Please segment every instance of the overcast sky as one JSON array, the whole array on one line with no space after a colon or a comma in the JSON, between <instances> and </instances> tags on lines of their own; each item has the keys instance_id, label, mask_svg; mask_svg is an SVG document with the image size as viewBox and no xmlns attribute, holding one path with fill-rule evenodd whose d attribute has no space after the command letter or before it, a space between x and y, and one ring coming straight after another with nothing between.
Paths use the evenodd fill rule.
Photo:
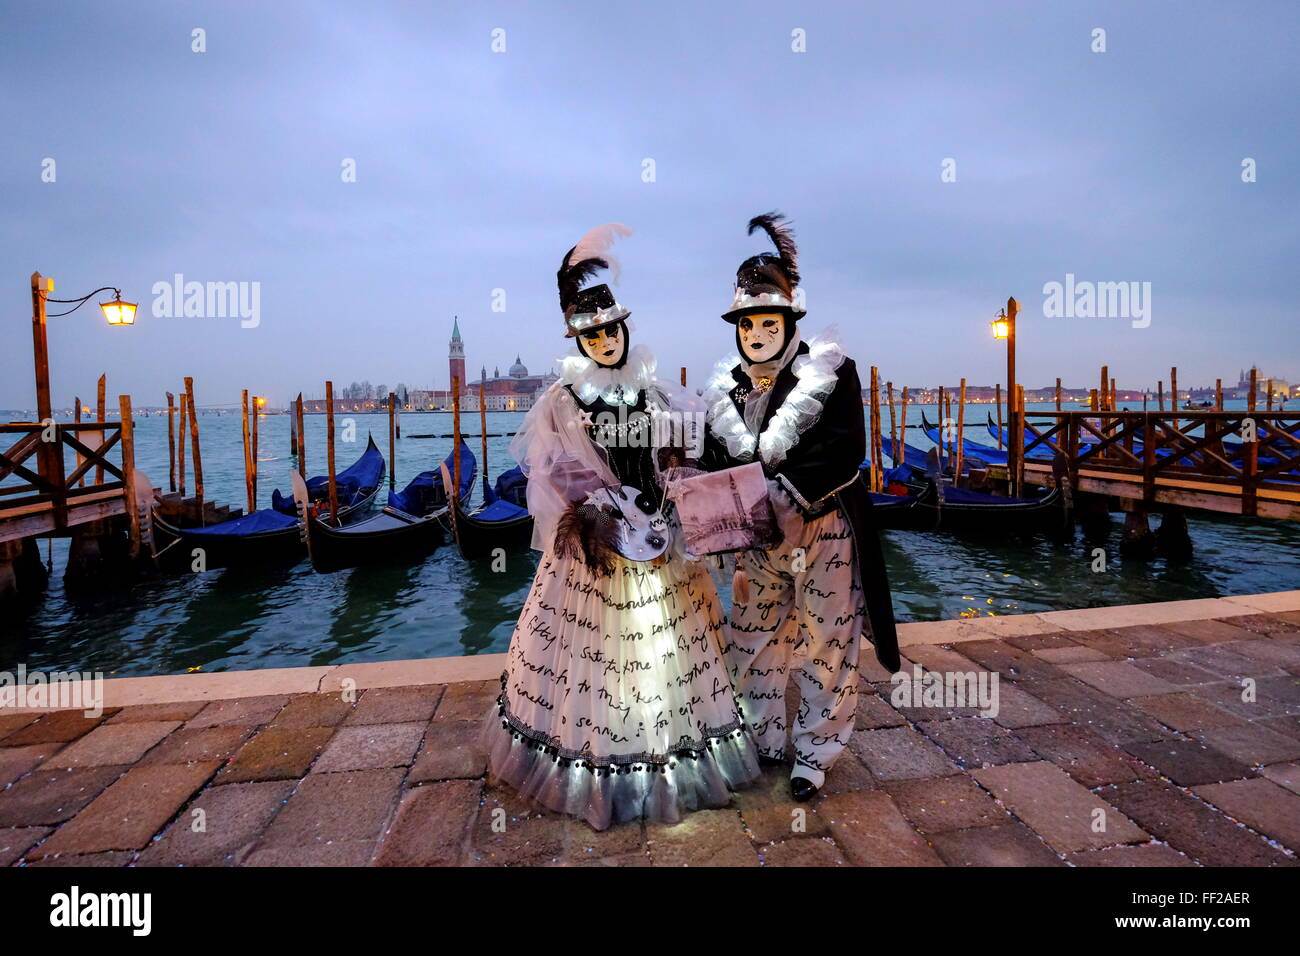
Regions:
<instances>
[{"instance_id":1,"label":"overcast sky","mask_svg":"<svg viewBox=\"0 0 1300 956\"><path fill-rule=\"evenodd\" d=\"M898 384L1001 380L1005 356L986 324L1010 294L1022 301L1020 381L1092 385L1103 362L1126 388L1152 385L1177 363L1180 385L1210 383L1256 361L1264 373L1300 380L1300 336L1296 330L1300 5L1289 3L608 3L7 3L0 30L0 264L0 407L32 407L29 276L35 268L55 277L60 299L112 284L142 307L136 327L110 330L93 307L49 322L55 403L67 404L107 371L110 392L154 405L192 374L200 403L235 402L242 386L280 402L295 391L320 394L325 380L447 387L446 343L457 313L471 370L522 360L536 371L566 350L553 277L563 252L593 225L619 219L636 232L622 244L623 280L616 292L666 370L686 363L696 381L734 344L721 318L738 263L765 244L743 232L749 216L778 207L796 222L811 331L837 323L853 356ZM1045 318L1042 287L1069 274L1093 282L1151 282L1151 325L1136 329L1128 318ZM179 273L189 282L260 282L260 325L244 329L237 318L155 318L153 286ZM1257 183L1241 181L1245 157L1257 162ZM492 312L493 289L505 289L507 311ZM206 30L206 52L192 52L194 28ZM1106 52L1093 52L1093 29L1104 28ZM356 182L341 181L344 160L355 160ZM942 182L944 160L955 160L956 182ZM496 28L504 30L505 53L491 51ZM644 159L654 160L654 182L643 182ZM791 50L800 29L807 52Z\"/></svg>"}]
</instances>

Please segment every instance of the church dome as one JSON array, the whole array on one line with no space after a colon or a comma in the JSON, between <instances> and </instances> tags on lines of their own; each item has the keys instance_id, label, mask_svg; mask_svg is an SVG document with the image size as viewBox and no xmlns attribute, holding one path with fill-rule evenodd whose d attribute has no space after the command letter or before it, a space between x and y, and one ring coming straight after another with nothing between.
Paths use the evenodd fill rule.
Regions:
<instances>
[{"instance_id":1,"label":"church dome","mask_svg":"<svg viewBox=\"0 0 1300 956\"><path fill-rule=\"evenodd\" d=\"M508 375L513 378L523 378L528 377L528 369L522 363L518 354L515 361L508 371Z\"/></svg>"}]
</instances>

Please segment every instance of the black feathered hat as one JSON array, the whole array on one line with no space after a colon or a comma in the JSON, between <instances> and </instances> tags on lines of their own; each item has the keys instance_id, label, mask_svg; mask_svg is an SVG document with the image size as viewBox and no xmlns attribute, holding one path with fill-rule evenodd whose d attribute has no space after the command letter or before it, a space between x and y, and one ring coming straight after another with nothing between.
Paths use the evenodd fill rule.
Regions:
<instances>
[{"instance_id":1,"label":"black feathered hat","mask_svg":"<svg viewBox=\"0 0 1300 956\"><path fill-rule=\"evenodd\" d=\"M616 238L630 236L631 230L619 223L607 223L588 232L577 245L566 253L557 274L560 303L564 316L567 337L571 337L622 321L631 313L617 302L609 286L604 283L583 289L581 284L602 269L612 269L616 280L618 275L618 262L608 252Z\"/></svg>"},{"instance_id":2,"label":"black feathered hat","mask_svg":"<svg viewBox=\"0 0 1300 956\"><path fill-rule=\"evenodd\" d=\"M777 254L761 253L744 260L737 272L734 297L729 310L721 316L728 322L734 324L743 316L764 313L784 313L796 321L807 311L795 302L795 292L800 278L797 266L797 250L792 233L784 216L776 211L752 218L748 225L748 235L761 229L769 236L777 250Z\"/></svg>"}]
</instances>

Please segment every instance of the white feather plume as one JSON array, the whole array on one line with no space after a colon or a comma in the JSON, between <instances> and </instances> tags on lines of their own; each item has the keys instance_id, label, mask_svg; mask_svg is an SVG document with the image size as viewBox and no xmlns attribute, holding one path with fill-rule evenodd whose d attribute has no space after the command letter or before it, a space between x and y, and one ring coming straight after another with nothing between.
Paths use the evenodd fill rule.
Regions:
<instances>
[{"instance_id":1,"label":"white feather plume","mask_svg":"<svg viewBox=\"0 0 1300 956\"><path fill-rule=\"evenodd\" d=\"M569 266L587 259L600 258L608 262L614 282L618 283L621 273L621 268L617 259L608 252L619 237L625 238L632 235L632 230L623 224L615 222L595 227L585 234L576 246L568 261Z\"/></svg>"}]
</instances>

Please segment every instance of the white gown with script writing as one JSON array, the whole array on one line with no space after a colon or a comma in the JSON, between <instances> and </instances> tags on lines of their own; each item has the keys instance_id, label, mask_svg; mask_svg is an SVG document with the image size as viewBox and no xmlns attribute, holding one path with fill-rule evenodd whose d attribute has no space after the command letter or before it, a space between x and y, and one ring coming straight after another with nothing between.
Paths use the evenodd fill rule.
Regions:
<instances>
[{"instance_id":1,"label":"white gown with script writing","mask_svg":"<svg viewBox=\"0 0 1300 956\"><path fill-rule=\"evenodd\" d=\"M548 809L579 816L598 829L632 818L675 822L686 810L727 805L730 790L746 785L759 775L755 744L742 719L720 648L725 639L724 613L706 568L683 557L679 546L655 564L620 560L611 575L598 575L581 558L558 555L553 546L559 507L583 497L593 486L618 484L603 452L588 438L579 399L590 380L582 361L565 360L561 378L533 407L511 448L529 478L528 499L537 531L533 545L543 551L536 576L511 640L501 696L485 730L492 775ZM637 348L618 382L633 405L647 388L662 407L668 400L653 378L653 358Z\"/></svg>"}]
</instances>

